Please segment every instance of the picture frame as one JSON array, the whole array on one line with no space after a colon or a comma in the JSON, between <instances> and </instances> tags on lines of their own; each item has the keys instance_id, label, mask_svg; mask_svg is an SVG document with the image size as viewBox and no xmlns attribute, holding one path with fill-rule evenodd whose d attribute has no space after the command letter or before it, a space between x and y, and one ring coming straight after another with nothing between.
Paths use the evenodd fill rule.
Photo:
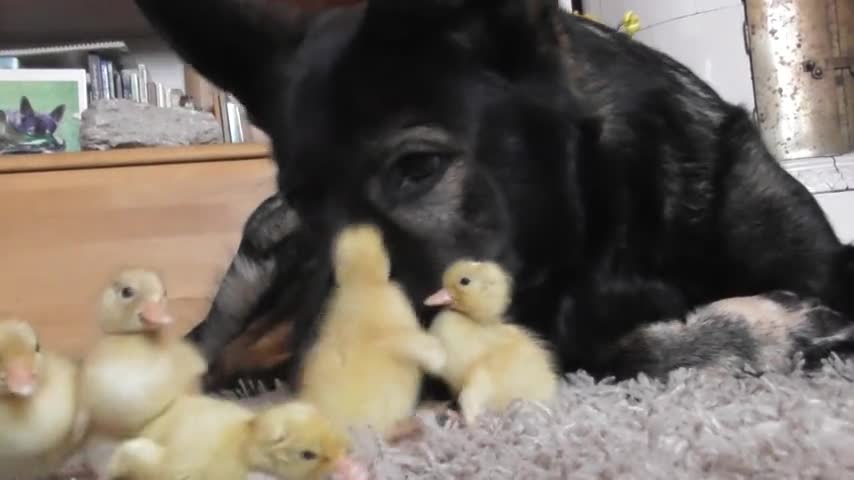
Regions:
<instances>
[{"instance_id":1,"label":"picture frame","mask_svg":"<svg viewBox=\"0 0 854 480\"><path fill-rule=\"evenodd\" d=\"M80 136L81 115L88 107L87 78L86 69L0 69L0 154L74 152L81 151Z\"/></svg>"}]
</instances>

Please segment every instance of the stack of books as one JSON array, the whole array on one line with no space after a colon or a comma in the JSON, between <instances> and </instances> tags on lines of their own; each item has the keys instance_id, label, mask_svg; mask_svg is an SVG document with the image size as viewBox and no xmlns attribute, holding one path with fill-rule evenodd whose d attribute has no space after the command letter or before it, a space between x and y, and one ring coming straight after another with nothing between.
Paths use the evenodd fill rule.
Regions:
<instances>
[{"instance_id":1,"label":"stack of books","mask_svg":"<svg viewBox=\"0 0 854 480\"><path fill-rule=\"evenodd\" d=\"M224 141L228 143L255 142L269 142L268 137L250 123L245 109L233 95L215 87L189 65L184 66L185 89L171 89L152 78L146 65L137 63L130 64L122 59L129 50L124 41L109 41L18 49L0 49L0 69L13 69L30 70L34 67L41 68L48 65L74 69L81 74L85 69L86 91L84 96L81 82L81 106L105 99L124 99L166 108L175 107L191 108L212 113L221 124Z\"/></svg>"},{"instance_id":2,"label":"stack of books","mask_svg":"<svg viewBox=\"0 0 854 480\"><path fill-rule=\"evenodd\" d=\"M64 57L65 63L84 63L87 77L87 94L89 103L104 99L126 99L162 107L178 107L185 92L179 89L168 89L161 83L150 77L147 67L143 64L127 65L121 60L121 55L128 52L128 46L122 41L99 42L73 44L42 47L0 50L0 68L21 68L22 63L40 63L51 57ZM83 55L84 61L75 61Z\"/></svg>"},{"instance_id":3,"label":"stack of books","mask_svg":"<svg viewBox=\"0 0 854 480\"><path fill-rule=\"evenodd\" d=\"M195 108L213 113L222 126L224 141L228 143L239 143L243 142L264 143L269 142L269 138L249 121L245 107L232 95L214 86L190 66L185 65L185 83L188 97L194 104Z\"/></svg>"}]
</instances>

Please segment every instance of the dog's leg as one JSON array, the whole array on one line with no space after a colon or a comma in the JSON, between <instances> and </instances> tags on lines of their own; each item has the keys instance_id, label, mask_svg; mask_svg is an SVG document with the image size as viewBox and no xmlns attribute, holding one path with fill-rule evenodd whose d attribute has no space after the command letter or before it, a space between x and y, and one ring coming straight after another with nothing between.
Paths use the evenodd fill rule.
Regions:
<instances>
[{"instance_id":1,"label":"dog's leg","mask_svg":"<svg viewBox=\"0 0 854 480\"><path fill-rule=\"evenodd\" d=\"M233 389L242 375L250 376L254 381L261 375L279 367L292 358L294 353L292 348L293 342L292 334L294 326L292 321L264 317L253 320L242 333L232 340L218 353L205 378L205 389L211 391ZM239 392L247 388L245 383Z\"/></svg>"},{"instance_id":2,"label":"dog's leg","mask_svg":"<svg viewBox=\"0 0 854 480\"><path fill-rule=\"evenodd\" d=\"M642 326L610 346L608 351L612 370L621 374L619 378L631 377L640 372L663 379L672 369L683 368L720 369L734 371L747 367L758 372L774 371L784 373L791 372L799 355L803 356L807 368L815 368L832 353L849 354L854 350L854 325L837 312L821 305L818 300L800 297L787 292L771 292L762 295L729 298L699 307L688 315L686 321L675 320Z\"/></svg>"},{"instance_id":3,"label":"dog's leg","mask_svg":"<svg viewBox=\"0 0 854 480\"><path fill-rule=\"evenodd\" d=\"M583 369L595 376L615 374L632 376L637 373L637 363L630 359L635 353L626 358L625 353L612 347L629 333L658 322L681 319L688 313L688 307L679 288L657 280L643 280L639 278L599 278L586 283L585 287L573 295L564 297L558 309L554 330L547 338L555 344L563 370L572 371Z\"/></svg>"},{"instance_id":4,"label":"dog's leg","mask_svg":"<svg viewBox=\"0 0 854 480\"><path fill-rule=\"evenodd\" d=\"M276 270L276 258L273 253L276 246L299 229L299 221L295 214L287 206L279 195L273 195L260 204L252 213L245 224L240 244L238 250L221 282L208 314L188 335L188 339L197 345L207 360L212 361L218 352L246 327L255 308L271 286Z\"/></svg>"},{"instance_id":5,"label":"dog's leg","mask_svg":"<svg viewBox=\"0 0 854 480\"><path fill-rule=\"evenodd\" d=\"M834 288L832 304L847 315L849 319L854 320L854 245L846 245L841 249L836 258L834 264L834 275L833 286Z\"/></svg>"},{"instance_id":6,"label":"dog's leg","mask_svg":"<svg viewBox=\"0 0 854 480\"><path fill-rule=\"evenodd\" d=\"M721 155L730 159L730 166L720 177L719 227L715 230L719 236L719 283L735 295L758 294L772 290L790 290L800 296L818 298L826 305L850 317L854 314L851 300L854 289L854 249L842 245L814 196L781 166L766 149L756 128L745 112L734 112L720 129L719 136L722 147Z\"/></svg>"}]
</instances>

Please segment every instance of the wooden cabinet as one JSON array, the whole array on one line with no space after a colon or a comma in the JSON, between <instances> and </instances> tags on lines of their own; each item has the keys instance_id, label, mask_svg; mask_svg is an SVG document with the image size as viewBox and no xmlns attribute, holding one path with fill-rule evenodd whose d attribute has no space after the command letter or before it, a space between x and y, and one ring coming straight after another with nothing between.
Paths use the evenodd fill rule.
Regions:
<instances>
[{"instance_id":1,"label":"wooden cabinet","mask_svg":"<svg viewBox=\"0 0 854 480\"><path fill-rule=\"evenodd\" d=\"M239 144L204 147L138 149L122 151L31 156L0 156L0 274L0 310L17 314L32 322L41 333L45 345L70 354L80 354L96 337L94 311L99 292L112 273L124 266L146 266L160 271L167 282L172 307L182 334L203 317L238 244L243 223L252 210L275 189L275 169L265 146Z\"/></svg>"}]
</instances>

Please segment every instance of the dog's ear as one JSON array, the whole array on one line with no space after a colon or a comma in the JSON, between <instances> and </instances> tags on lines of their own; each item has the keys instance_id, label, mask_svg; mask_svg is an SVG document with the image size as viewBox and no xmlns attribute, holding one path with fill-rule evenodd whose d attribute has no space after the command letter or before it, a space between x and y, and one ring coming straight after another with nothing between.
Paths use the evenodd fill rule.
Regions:
<instances>
[{"instance_id":1,"label":"dog's ear","mask_svg":"<svg viewBox=\"0 0 854 480\"><path fill-rule=\"evenodd\" d=\"M35 113L28 98L26 96L22 96L21 98L19 111L22 116L33 116Z\"/></svg>"},{"instance_id":2,"label":"dog's ear","mask_svg":"<svg viewBox=\"0 0 854 480\"><path fill-rule=\"evenodd\" d=\"M563 40L561 22L563 13L558 0L407 0L369 0L363 30L384 37L426 37L428 42L437 36L444 36L472 50L474 54L501 70L525 69L518 64L526 63L545 48L558 47Z\"/></svg>"},{"instance_id":3,"label":"dog's ear","mask_svg":"<svg viewBox=\"0 0 854 480\"><path fill-rule=\"evenodd\" d=\"M54 110L50 112L49 116L55 121L53 122L59 123L63 117L64 116L65 108L65 104L60 104L62 105L57 106Z\"/></svg>"},{"instance_id":4,"label":"dog's ear","mask_svg":"<svg viewBox=\"0 0 854 480\"><path fill-rule=\"evenodd\" d=\"M499 12L504 16L522 22L534 23L544 14L550 14L560 9L559 0L410 0L403 2L396 0L370 0L368 10L372 14L385 14L408 15L414 18L434 19L444 17L448 15L456 15L462 12L479 10L483 12L491 10Z\"/></svg>"},{"instance_id":5,"label":"dog's ear","mask_svg":"<svg viewBox=\"0 0 854 480\"><path fill-rule=\"evenodd\" d=\"M215 85L233 94L251 111L257 111L252 107L265 101L268 93L280 88L282 66L301 42L315 14L292 7L288 2L280 0L207 0L202 2L194 0L135 0L143 15L181 57Z\"/></svg>"}]
</instances>

